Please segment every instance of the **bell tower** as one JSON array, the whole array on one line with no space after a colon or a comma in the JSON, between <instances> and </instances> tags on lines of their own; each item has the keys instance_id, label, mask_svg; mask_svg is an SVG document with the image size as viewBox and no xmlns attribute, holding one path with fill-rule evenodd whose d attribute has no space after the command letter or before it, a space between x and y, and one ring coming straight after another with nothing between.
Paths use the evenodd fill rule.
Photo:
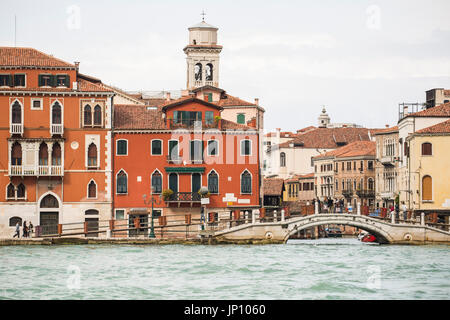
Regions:
<instances>
[{"instance_id":1,"label":"bell tower","mask_svg":"<svg viewBox=\"0 0 450 320\"><path fill-rule=\"evenodd\" d=\"M218 87L219 85L219 56L223 46L217 45L217 32L218 28L211 25L204 21L204 13L202 13L203 17L201 22L188 28L189 32L189 43L183 50L187 56L187 89L190 90L207 85Z\"/></svg>"}]
</instances>

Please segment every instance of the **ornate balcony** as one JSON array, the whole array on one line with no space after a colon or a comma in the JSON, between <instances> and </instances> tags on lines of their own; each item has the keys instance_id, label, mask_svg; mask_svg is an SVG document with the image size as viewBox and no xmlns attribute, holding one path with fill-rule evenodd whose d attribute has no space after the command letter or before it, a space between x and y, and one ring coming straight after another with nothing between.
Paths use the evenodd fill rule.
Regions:
<instances>
[{"instance_id":1,"label":"ornate balcony","mask_svg":"<svg viewBox=\"0 0 450 320\"><path fill-rule=\"evenodd\" d=\"M24 128L22 123L12 123L10 126L10 133L12 134L16 134L23 135Z\"/></svg>"},{"instance_id":2,"label":"ornate balcony","mask_svg":"<svg viewBox=\"0 0 450 320\"><path fill-rule=\"evenodd\" d=\"M9 165L9 176L63 176L64 174L62 165L41 165L35 166L15 165Z\"/></svg>"},{"instance_id":3,"label":"ornate balcony","mask_svg":"<svg viewBox=\"0 0 450 320\"><path fill-rule=\"evenodd\" d=\"M353 195L353 190L351 189L347 190L342 190L342 195L346 198L351 198Z\"/></svg>"},{"instance_id":4,"label":"ornate balcony","mask_svg":"<svg viewBox=\"0 0 450 320\"><path fill-rule=\"evenodd\" d=\"M63 125L61 124L51 124L50 127L50 131L51 135L62 135L63 133Z\"/></svg>"},{"instance_id":5,"label":"ornate balcony","mask_svg":"<svg viewBox=\"0 0 450 320\"><path fill-rule=\"evenodd\" d=\"M200 203L201 201L201 195L197 192L175 192L163 201L167 203L178 203L179 206L182 203L190 203L191 205L194 203Z\"/></svg>"},{"instance_id":6,"label":"ornate balcony","mask_svg":"<svg viewBox=\"0 0 450 320\"><path fill-rule=\"evenodd\" d=\"M362 190L357 190L356 193L357 194L359 198L374 198L375 196L375 192L374 190L370 190L360 189Z\"/></svg>"}]
</instances>

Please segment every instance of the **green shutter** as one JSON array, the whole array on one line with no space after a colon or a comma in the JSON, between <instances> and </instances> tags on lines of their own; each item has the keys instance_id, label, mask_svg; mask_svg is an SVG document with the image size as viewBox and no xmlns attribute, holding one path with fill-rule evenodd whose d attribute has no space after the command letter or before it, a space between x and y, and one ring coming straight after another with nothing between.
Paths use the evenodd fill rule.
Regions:
<instances>
[{"instance_id":1,"label":"green shutter","mask_svg":"<svg viewBox=\"0 0 450 320\"><path fill-rule=\"evenodd\" d=\"M8 81L7 85L11 87L13 86L13 77L10 73L8 76Z\"/></svg>"},{"instance_id":2,"label":"green shutter","mask_svg":"<svg viewBox=\"0 0 450 320\"><path fill-rule=\"evenodd\" d=\"M237 123L240 124L245 124L245 115L243 114L238 114L237 117Z\"/></svg>"},{"instance_id":3,"label":"green shutter","mask_svg":"<svg viewBox=\"0 0 450 320\"><path fill-rule=\"evenodd\" d=\"M52 87L56 87L57 85L57 79L56 75L51 75L50 78L50 86Z\"/></svg>"},{"instance_id":4,"label":"green shutter","mask_svg":"<svg viewBox=\"0 0 450 320\"><path fill-rule=\"evenodd\" d=\"M38 86L41 87L42 85L42 75L38 75Z\"/></svg>"},{"instance_id":5,"label":"green shutter","mask_svg":"<svg viewBox=\"0 0 450 320\"><path fill-rule=\"evenodd\" d=\"M67 75L66 74L64 82L66 87L68 87L69 89L70 85L70 77L71 76Z\"/></svg>"}]
</instances>

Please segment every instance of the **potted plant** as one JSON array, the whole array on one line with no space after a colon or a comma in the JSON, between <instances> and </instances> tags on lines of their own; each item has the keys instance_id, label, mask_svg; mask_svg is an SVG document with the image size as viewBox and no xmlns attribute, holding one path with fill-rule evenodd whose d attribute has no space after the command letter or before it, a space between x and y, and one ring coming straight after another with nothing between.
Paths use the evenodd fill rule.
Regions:
<instances>
[{"instance_id":1,"label":"potted plant","mask_svg":"<svg viewBox=\"0 0 450 320\"><path fill-rule=\"evenodd\" d=\"M170 189L167 189L163 190L162 194L163 198L165 201L169 200L171 196L172 196L174 192Z\"/></svg>"}]
</instances>

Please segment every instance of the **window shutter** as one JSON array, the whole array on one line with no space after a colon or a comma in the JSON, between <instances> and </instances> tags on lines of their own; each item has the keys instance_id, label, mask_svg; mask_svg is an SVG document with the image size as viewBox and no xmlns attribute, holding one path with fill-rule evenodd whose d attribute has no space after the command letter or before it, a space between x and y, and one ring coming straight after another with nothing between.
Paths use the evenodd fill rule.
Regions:
<instances>
[{"instance_id":1,"label":"window shutter","mask_svg":"<svg viewBox=\"0 0 450 320\"><path fill-rule=\"evenodd\" d=\"M70 86L70 77L71 76L67 75L66 74L64 82L65 86L69 88Z\"/></svg>"},{"instance_id":2,"label":"window shutter","mask_svg":"<svg viewBox=\"0 0 450 320\"><path fill-rule=\"evenodd\" d=\"M38 86L41 87L42 85L42 75L38 75Z\"/></svg>"},{"instance_id":3,"label":"window shutter","mask_svg":"<svg viewBox=\"0 0 450 320\"><path fill-rule=\"evenodd\" d=\"M7 85L11 87L12 85L13 87L13 77L10 73L8 76L8 81Z\"/></svg>"},{"instance_id":4,"label":"window shutter","mask_svg":"<svg viewBox=\"0 0 450 320\"><path fill-rule=\"evenodd\" d=\"M50 75L50 86L52 87L56 87L57 85L57 79L56 75Z\"/></svg>"}]
</instances>

